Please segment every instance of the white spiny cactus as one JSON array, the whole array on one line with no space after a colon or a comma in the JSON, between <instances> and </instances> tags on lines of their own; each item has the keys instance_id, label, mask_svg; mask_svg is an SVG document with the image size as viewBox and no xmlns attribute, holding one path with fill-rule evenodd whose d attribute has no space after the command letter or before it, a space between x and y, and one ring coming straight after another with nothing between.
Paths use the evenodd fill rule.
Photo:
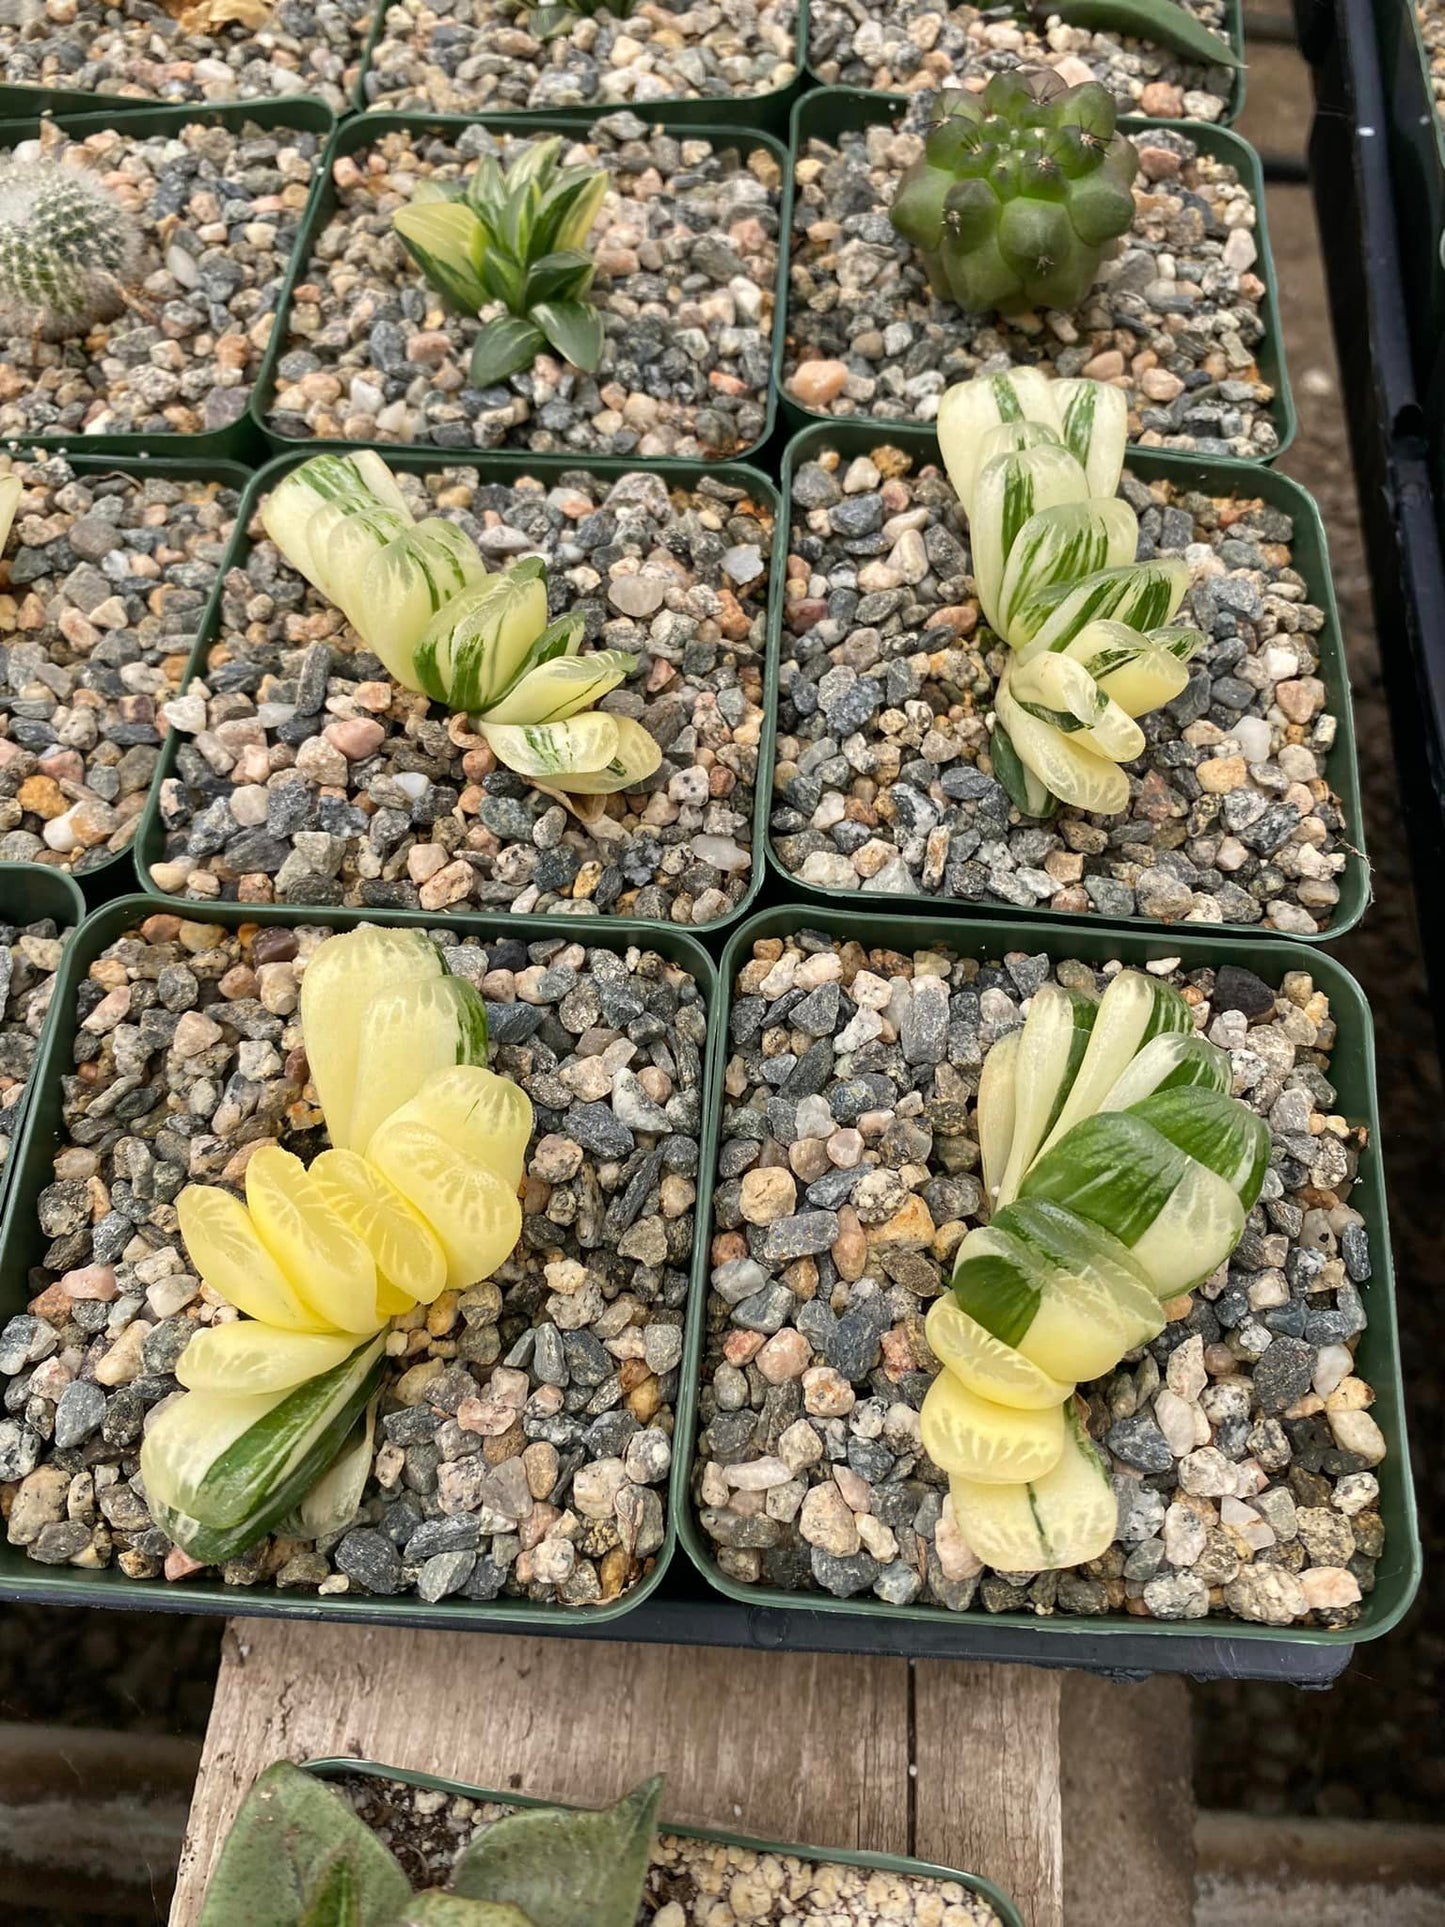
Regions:
<instances>
[{"instance_id":1,"label":"white spiny cactus","mask_svg":"<svg viewBox=\"0 0 1445 1927\"><path fill-rule=\"evenodd\" d=\"M138 249L134 222L112 195L91 177L47 158L0 162L0 305L55 335L73 332L117 308L119 293L133 267Z\"/></svg>"}]
</instances>

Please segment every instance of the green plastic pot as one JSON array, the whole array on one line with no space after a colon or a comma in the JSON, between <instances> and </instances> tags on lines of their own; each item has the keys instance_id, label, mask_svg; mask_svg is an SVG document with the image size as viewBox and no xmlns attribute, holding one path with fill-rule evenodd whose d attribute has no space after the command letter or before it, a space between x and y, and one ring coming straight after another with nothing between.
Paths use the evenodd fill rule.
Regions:
<instances>
[{"instance_id":1,"label":"green plastic pot","mask_svg":"<svg viewBox=\"0 0 1445 1927\"><path fill-rule=\"evenodd\" d=\"M44 865L0 862L0 924L17 926L51 917L62 932L75 933L87 912L81 890L72 877L62 869ZM10 1155L0 1170L0 1215L15 1165L25 1114L46 1049L46 1038L56 1019L56 1003L53 996L37 1044L34 1071L25 1091L11 1111Z\"/></svg>"},{"instance_id":2,"label":"green plastic pot","mask_svg":"<svg viewBox=\"0 0 1445 1927\"><path fill-rule=\"evenodd\" d=\"M614 480L640 466L619 461L581 463L576 458L548 455L504 461L487 452L388 448L384 456L393 469L423 474L454 467L475 468L482 484L511 485L523 475L539 476L551 485L580 470ZM235 532L194 645L183 687L203 675L217 633L225 576L243 563L251 549L250 525L261 500L288 471L307 458L308 450L294 449L272 461L251 478L238 514ZM648 473L660 475L670 486L692 486L705 476L746 487L771 506L774 516L774 538L769 577L770 611L781 602L786 566L786 534L782 504L775 484L759 470L736 462L712 465L657 460L644 465ZM705 924L685 926L694 937L726 928L747 912L762 885L770 794L763 777L772 764L776 703L766 700L768 665L764 661L765 701L751 828L752 870L746 895L728 914ZM152 865L164 860L165 833L160 810L161 786L174 770L180 739L168 732L133 846L141 888L153 890ZM546 920L564 922L569 929L622 928L663 931L679 928L671 923L553 913ZM186 909L194 900L167 896L173 908ZM418 911L405 914L435 920L437 913Z\"/></svg>"},{"instance_id":3,"label":"green plastic pot","mask_svg":"<svg viewBox=\"0 0 1445 1927\"><path fill-rule=\"evenodd\" d=\"M901 1856L765 1841L719 1830L676 1826L664 1821L658 1830L672 1836L803 1861L845 1866L882 1874L953 1882L988 1902L1003 1927L1025 1927L1015 1905L987 1878ZM529 1809L573 1805L509 1791L499 1792L458 1781L360 1759L329 1757L304 1762L302 1770L325 1782L361 1777L402 1784L409 1787L512 1808Z\"/></svg>"},{"instance_id":4,"label":"green plastic pot","mask_svg":"<svg viewBox=\"0 0 1445 1927\"><path fill-rule=\"evenodd\" d=\"M1234 166L1256 205L1258 258L1255 271L1266 289L1259 308L1265 331L1256 356L1261 375L1275 390L1271 412L1279 433L1278 447L1258 462L1272 462L1294 441L1297 419L1287 373L1277 301L1277 282L1269 236L1262 166L1255 149L1228 128L1187 120L1160 120L1131 115L1120 120L1120 130L1134 136L1152 131L1180 135L1195 143L1200 150ZM811 138L834 142L840 134L899 120L912 103L912 96L827 86L804 95L794 108L792 142L795 169ZM868 419L877 431L911 425L901 418L834 416L803 407L783 388L781 404L783 421L792 431L819 421ZM1238 463L1247 459L1176 451L1201 464Z\"/></svg>"},{"instance_id":5,"label":"green plastic pot","mask_svg":"<svg viewBox=\"0 0 1445 1927\"><path fill-rule=\"evenodd\" d=\"M1363 1290L1370 1322L1358 1345L1359 1369L1377 1393L1373 1411L1388 1441L1388 1456L1376 1470L1387 1544L1358 1623L1344 1631L1264 1626L1224 1616L1164 1622L1120 1613L1094 1616L961 1613L933 1605L891 1606L871 1596L840 1599L826 1592L743 1585L723 1574L697 1521L687 1475L672 1482L677 1532L693 1563L716 1591L748 1606L874 1622L947 1624L965 1638L967 1627L1015 1629L1034 1648L1020 1657L1067 1666L1071 1640L1098 1640L1093 1652L1118 1641L1121 1667L1147 1670L1151 1651L1160 1651L1160 1669L1173 1670L1166 1657L1170 1642L1212 1636L1272 1648L1288 1678L1291 1653L1340 1654L1342 1666L1355 1645L1381 1637L1399 1623L1415 1596L1421 1573L1421 1552L1409 1460L1376 1090L1373 1024L1367 1000L1357 981L1331 956L1278 940L1221 937L1192 926L1166 933L1083 927L1043 931L1035 924L1003 919L954 920L887 913L862 914L785 905L760 912L732 934L722 955L719 1017L710 1034L713 1062L710 1085L719 1108L705 1135L719 1144L733 987L755 941L811 929L836 939L903 950L933 948L995 960L1015 951L1100 964L1116 959L1136 968L1168 957L1189 968L1233 963L1276 985L1288 972L1306 970L1329 998L1338 1033L1330 1070L1342 1113L1369 1128L1351 1201L1367 1219L1373 1275ZM692 1301L686 1351L693 1370L681 1388L675 1437L678 1460L692 1472L708 1297L703 1287ZM709 1235L716 1165L704 1164L697 1207Z\"/></svg>"},{"instance_id":6,"label":"green plastic pot","mask_svg":"<svg viewBox=\"0 0 1445 1927\"><path fill-rule=\"evenodd\" d=\"M698 941L681 931L619 920L582 932L570 920L507 915L503 918L247 905L185 905L149 894L114 899L87 918L65 952L32 1080L24 1122L11 1157L13 1175L0 1232L0 1323L24 1309L29 1296L28 1271L42 1261L47 1244L37 1218L37 1196L53 1179L53 1156L62 1136L62 1081L71 1071L76 1030L76 995L93 962L116 939L154 914L177 915L195 923L352 929L360 923L447 931L456 937L495 940L500 933L524 942L581 940L595 947L624 951L634 945L652 949L683 967L696 980L714 1024L718 992L716 966ZM594 1628L623 1617L655 1592L673 1556L678 1493L668 1490L666 1535L649 1574L617 1600L592 1608L556 1606L505 1597L488 1603L452 1598L429 1604L416 1596L326 1595L282 1590L273 1585L228 1586L215 1577L181 1584L128 1578L114 1566L94 1571L43 1565L27 1559L22 1549L0 1541L0 1599L42 1600L61 1605L370 1623L450 1629L552 1630ZM710 1050L704 1063L700 1171L710 1171L715 1160L718 1111L710 1089L715 1055ZM698 1203L688 1297L697 1302L705 1288L708 1241L703 1205ZM684 1386L696 1376L697 1361L685 1350L679 1373ZM675 1458L669 1482L686 1481L686 1466Z\"/></svg>"},{"instance_id":7,"label":"green plastic pot","mask_svg":"<svg viewBox=\"0 0 1445 1927\"><path fill-rule=\"evenodd\" d=\"M1430 377L1445 326L1445 267L1441 250L1445 243L1445 126L1434 98L1429 58L1413 0L1376 0L1374 10L1388 111L1387 139L1396 195L1401 258L1417 383L1422 393Z\"/></svg>"},{"instance_id":8,"label":"green plastic pot","mask_svg":"<svg viewBox=\"0 0 1445 1927\"><path fill-rule=\"evenodd\" d=\"M69 453L65 455L80 479L117 474L219 482L244 493L252 478L250 470L236 462L177 454L154 459L109 457L102 453ZM133 843L81 871L57 868L55 872L74 882L84 915L85 892L96 903L129 886L133 873ZM206 634L219 601L225 574L225 558L200 615L196 639ZM15 869L53 874L47 865L14 865ZM152 808L153 798L149 795L137 833L137 840ZM193 438L169 437L173 446L188 449ZM80 449L89 450L90 441L82 437ZM189 661L185 680L194 672ZM163 742L161 763L167 755ZM238 510L238 529L242 521Z\"/></svg>"},{"instance_id":9,"label":"green plastic pot","mask_svg":"<svg viewBox=\"0 0 1445 1927\"><path fill-rule=\"evenodd\" d=\"M114 128L138 137L172 134L195 122L234 127L249 122L265 129L289 128L326 137L334 126L334 116L321 102L305 98L235 103L214 107L155 107L133 104L125 113L94 111L94 97L80 96L92 107L90 112L68 111L54 116L58 125L76 140ZM173 453L188 458L233 459L248 463L264 451L249 410L226 428L194 434L134 432L89 435L78 432L23 437L0 445L19 452L41 449L141 458ZM0 150L39 136L41 121L33 108L28 117L0 122ZM324 162L324 153L318 155L312 187L313 204ZM304 210L298 239L307 232ZM257 377L267 364L264 357Z\"/></svg>"},{"instance_id":10,"label":"green plastic pot","mask_svg":"<svg viewBox=\"0 0 1445 1927\"><path fill-rule=\"evenodd\" d=\"M1229 44L1242 59L1245 54L1245 35L1242 0L1226 0L1224 27ZM1229 126L1237 119L1245 102L1247 70L1242 66L1233 74L1233 85L1228 106L1216 125ZM831 86L819 73L813 61L809 43L806 71L809 83L815 87ZM955 78L945 84L950 87L960 85L961 81Z\"/></svg>"},{"instance_id":11,"label":"green plastic pot","mask_svg":"<svg viewBox=\"0 0 1445 1927\"><path fill-rule=\"evenodd\" d=\"M289 315L296 287L305 281L317 239L339 204L332 173L336 162L394 131L453 141L472 121L465 117L378 112L348 120L336 129L320 164L317 188L308 207L291 268L278 301L277 320L251 396L250 417L273 451L375 448L389 460L401 446L448 454L454 461L481 459L519 465L540 459L525 447L441 450L434 443L356 442L308 437L303 442L275 431L268 423L279 361L287 351ZM756 440L727 458L728 462L745 462L765 446L774 429L781 386L794 168L784 143L755 127L677 121L673 114L658 114L656 124L675 128L681 137L711 139L716 145L768 150L782 169L772 357L764 424ZM597 115L521 113L486 117L487 132L525 138L556 132L584 140ZM612 467L662 469L663 462L599 455L564 450L569 467L602 470Z\"/></svg>"},{"instance_id":12,"label":"green plastic pot","mask_svg":"<svg viewBox=\"0 0 1445 1927\"><path fill-rule=\"evenodd\" d=\"M1129 471L1145 481L1169 481L1183 489L1261 499L1294 519L1293 566L1306 580L1311 601L1324 610L1326 621L1317 639L1329 710L1337 718L1337 737L1324 766L1328 782L1342 801L1347 825L1346 866L1340 877L1340 901L1327 929L1308 937L1291 933L1290 941L1315 945L1334 941L1357 925L1371 899L1370 868L1364 845L1364 822L1348 666L1322 518L1313 497L1298 483L1271 468L1169 451L1130 447L1126 458ZM884 441L913 455L916 465L942 463L933 427L849 419L825 423L817 420L788 443L782 464L782 495L790 524L793 479L798 467L830 448L845 458L868 453ZM785 893L801 900L840 906L868 901L868 893L805 885L781 863L773 844L770 809L765 845L769 867ZM771 610L766 742L774 752L778 733L779 675L784 649L784 602L779 594ZM886 902L937 914L945 909L972 921L976 906L944 895L920 893L888 894ZM1094 918L1067 919L1046 908L983 905L982 915L1003 914L1011 921L1033 925L1075 921L1088 928ZM1137 914L1110 920L1129 930L1177 928ZM1241 930L1252 925L1187 925L1191 928Z\"/></svg>"},{"instance_id":13,"label":"green plastic pot","mask_svg":"<svg viewBox=\"0 0 1445 1927\"><path fill-rule=\"evenodd\" d=\"M808 41L809 0L798 0L794 53L797 72L793 81L782 87L746 96L666 97L645 102L618 102L581 104L551 111L588 123L618 112L629 112L647 122L668 124L678 128L761 130L786 141L790 111L805 85L804 78ZM374 105L366 92L376 50L385 37L386 15L392 0L377 0L375 21L367 39L360 74L351 99L359 113L372 113ZM480 108L476 114L444 114L440 120L463 127L482 117L490 129L495 119L517 117L531 122L547 111L512 107L495 116ZM395 111L383 105L374 111ZM411 115L424 110L408 109Z\"/></svg>"}]
</instances>

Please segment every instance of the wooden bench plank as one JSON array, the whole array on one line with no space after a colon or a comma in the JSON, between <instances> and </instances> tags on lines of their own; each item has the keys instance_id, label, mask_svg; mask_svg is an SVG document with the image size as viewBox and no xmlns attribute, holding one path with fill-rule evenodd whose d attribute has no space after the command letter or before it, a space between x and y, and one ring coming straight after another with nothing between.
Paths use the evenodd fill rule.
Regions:
<instances>
[{"instance_id":1,"label":"wooden bench plank","mask_svg":"<svg viewBox=\"0 0 1445 1927\"><path fill-rule=\"evenodd\" d=\"M245 1789L274 1759L351 1755L546 1797L594 1802L608 1799L655 1770L668 1774L667 1815L674 1820L815 1845L909 1851L908 1662L495 1636L450 1634L260 1620L230 1622L171 1915L172 1927L193 1927L216 1854Z\"/></svg>"},{"instance_id":2,"label":"wooden bench plank","mask_svg":"<svg viewBox=\"0 0 1445 1927\"><path fill-rule=\"evenodd\" d=\"M1060 1674L1017 1666L974 1667L960 1662L920 1661L914 1667L915 1851L918 1856L986 1874L1014 1899L1028 1927L1062 1927L1063 1858L1059 1750Z\"/></svg>"}]
</instances>

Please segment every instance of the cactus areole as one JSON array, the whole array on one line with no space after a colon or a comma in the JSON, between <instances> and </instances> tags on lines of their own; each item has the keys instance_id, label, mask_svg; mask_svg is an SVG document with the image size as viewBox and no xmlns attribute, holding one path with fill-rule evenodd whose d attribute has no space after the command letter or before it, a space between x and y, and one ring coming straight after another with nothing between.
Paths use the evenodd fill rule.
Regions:
<instances>
[{"instance_id":1,"label":"cactus areole","mask_svg":"<svg viewBox=\"0 0 1445 1927\"><path fill-rule=\"evenodd\" d=\"M1068 88L1047 70L996 74L979 94L957 89L943 94L922 155L900 182L890 215L895 227L921 254L935 292L973 313L1009 313L1041 307L1068 310L1078 306L1097 277L1108 244L1128 229L1135 213L1132 188L1138 162L1132 144L1116 130L1115 103L1106 89L1094 81Z\"/></svg>"}]
</instances>

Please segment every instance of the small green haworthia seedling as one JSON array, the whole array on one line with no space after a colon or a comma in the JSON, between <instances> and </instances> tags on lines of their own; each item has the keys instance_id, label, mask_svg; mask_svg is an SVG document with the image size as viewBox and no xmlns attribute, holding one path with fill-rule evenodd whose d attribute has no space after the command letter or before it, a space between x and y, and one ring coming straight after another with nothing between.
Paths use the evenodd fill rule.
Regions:
<instances>
[{"instance_id":1,"label":"small green haworthia seedling","mask_svg":"<svg viewBox=\"0 0 1445 1927\"><path fill-rule=\"evenodd\" d=\"M634 1927L641 1906L662 1781L651 1778L612 1807L598 1810L547 1808L521 1810L489 1826L459 1858L450 1890L415 1894L394 1856L340 1795L292 1765L279 1762L262 1773L242 1804L207 1890L198 1927Z\"/></svg>"},{"instance_id":2,"label":"small green haworthia seedling","mask_svg":"<svg viewBox=\"0 0 1445 1927\"><path fill-rule=\"evenodd\" d=\"M997 1040L985 1059L979 1087L977 1131L992 1219L967 1233L958 1249L950 1297L931 1310L927 1335L942 1367L923 1403L924 1449L951 1478L951 1501L958 1528L980 1559L1008 1571L1074 1565L1100 1556L1113 1537L1116 1513L1106 1471L1070 1404L1074 1382L1097 1379L1164 1328L1163 1303L1200 1283L1232 1253L1261 1189L1269 1158L1269 1129L1232 1095L1229 1056L1195 1032L1192 1007L1175 988L1144 972L1120 971L1097 1001L1090 992L1047 983L1032 997L1024 1026Z\"/></svg>"},{"instance_id":3,"label":"small green haworthia seedling","mask_svg":"<svg viewBox=\"0 0 1445 1927\"><path fill-rule=\"evenodd\" d=\"M1175 699L1189 683L1188 661L1204 637L1172 623L1192 579L1188 563L1173 555L1137 560L1138 524L1133 509L1117 494L1129 423L1123 390L1090 380L1051 381L1038 370L1026 368L961 384L944 393L937 429L944 462L967 515L975 589L984 617L1010 654L994 694L993 772L1024 815L1045 816L1061 801L1086 811L1110 815L1127 808L1131 789L1123 766L1143 753L1146 738L1136 718Z\"/></svg>"},{"instance_id":4,"label":"small green haworthia seedling","mask_svg":"<svg viewBox=\"0 0 1445 1927\"><path fill-rule=\"evenodd\" d=\"M549 620L547 574L543 558L528 555L494 576L459 529L438 517L414 523L404 496L379 456L315 456L284 477L262 505L262 526L288 562L337 606L397 682L470 716L497 759L544 790L557 791L578 814L596 814L602 805L576 802L636 787L654 775L662 751L645 729L629 715L593 708L633 671L637 658L621 649L581 653L586 624L577 612Z\"/></svg>"},{"instance_id":5,"label":"small green haworthia seedling","mask_svg":"<svg viewBox=\"0 0 1445 1927\"><path fill-rule=\"evenodd\" d=\"M455 310L471 316L500 303L505 311L484 323L475 343L469 372L473 387L488 388L529 366L548 347L589 373L600 365L604 339L601 315L586 299L596 268L584 246L607 190L607 170L586 165L561 166L562 138L556 135L522 147L505 169L495 157L484 157L465 183L426 182L394 217L395 230L429 282Z\"/></svg>"},{"instance_id":6,"label":"small green haworthia seedling","mask_svg":"<svg viewBox=\"0 0 1445 1927\"><path fill-rule=\"evenodd\" d=\"M637 10L640 0L558 0L558 3L532 6L523 17L526 30L536 38L545 41L569 29L581 20L594 18L605 11L621 22L630 18Z\"/></svg>"}]
</instances>

